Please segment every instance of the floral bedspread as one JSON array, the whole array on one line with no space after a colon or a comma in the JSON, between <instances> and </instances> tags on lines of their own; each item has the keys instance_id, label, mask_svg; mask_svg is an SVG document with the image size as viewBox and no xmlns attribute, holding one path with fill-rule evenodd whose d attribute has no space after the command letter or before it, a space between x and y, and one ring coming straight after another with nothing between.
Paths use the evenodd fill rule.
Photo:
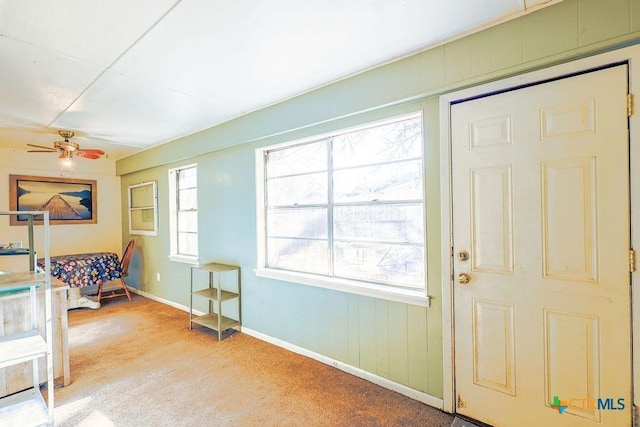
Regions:
<instances>
[{"instance_id":1,"label":"floral bedspread","mask_svg":"<svg viewBox=\"0 0 640 427\"><path fill-rule=\"evenodd\" d=\"M50 258L52 276L57 278L72 287L84 287L104 283L121 277L120 262L117 254L113 253L104 252L100 253L91 253L67 255L58 256ZM41 258L36 261L40 268L44 269L44 259Z\"/></svg>"}]
</instances>

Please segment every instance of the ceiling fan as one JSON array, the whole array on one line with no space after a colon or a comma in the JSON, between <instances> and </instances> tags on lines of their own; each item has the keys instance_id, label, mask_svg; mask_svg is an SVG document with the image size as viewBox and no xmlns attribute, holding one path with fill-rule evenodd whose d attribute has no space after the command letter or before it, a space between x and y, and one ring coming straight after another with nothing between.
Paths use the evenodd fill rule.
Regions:
<instances>
[{"instance_id":1,"label":"ceiling fan","mask_svg":"<svg viewBox=\"0 0 640 427\"><path fill-rule=\"evenodd\" d=\"M27 144L28 146L38 148L38 150L28 150L28 152L44 152L42 153L55 152L60 153L59 158L62 159L66 159L70 160L73 156L77 156L90 159L97 159L106 153L104 151L97 149L81 149L77 143L71 142L68 140L74 136L74 131L60 130L58 133L65 141L55 141L53 147L48 147L31 144Z\"/></svg>"}]
</instances>

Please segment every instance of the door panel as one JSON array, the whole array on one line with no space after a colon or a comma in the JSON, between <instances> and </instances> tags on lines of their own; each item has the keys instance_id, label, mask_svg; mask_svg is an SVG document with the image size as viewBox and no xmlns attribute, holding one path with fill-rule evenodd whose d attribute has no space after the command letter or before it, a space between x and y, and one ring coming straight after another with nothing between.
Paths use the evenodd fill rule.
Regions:
<instances>
[{"instance_id":1,"label":"door panel","mask_svg":"<svg viewBox=\"0 0 640 427\"><path fill-rule=\"evenodd\" d=\"M579 396L595 400L599 397L601 364L598 356L599 342L599 322L597 317L593 316L577 315L572 313L545 311L545 364L546 400L552 403L554 394L561 396ZM599 420L599 412L594 408L587 405L574 405L578 408L568 408L565 413L593 420Z\"/></svg>"},{"instance_id":2,"label":"door panel","mask_svg":"<svg viewBox=\"0 0 640 427\"><path fill-rule=\"evenodd\" d=\"M472 271L491 273L513 274L512 210L512 199L511 168L507 166L494 167L471 170L471 223Z\"/></svg>"},{"instance_id":3,"label":"door panel","mask_svg":"<svg viewBox=\"0 0 640 427\"><path fill-rule=\"evenodd\" d=\"M541 136L543 140L547 140L551 138L557 138L574 136L578 136L582 133L595 133L595 100L587 100L579 103L561 103L541 108Z\"/></svg>"},{"instance_id":4,"label":"door panel","mask_svg":"<svg viewBox=\"0 0 640 427\"><path fill-rule=\"evenodd\" d=\"M474 384L482 386L501 392L515 395L515 350L514 306L509 304L502 304L490 301L474 300L473 311L474 352Z\"/></svg>"},{"instance_id":5,"label":"door panel","mask_svg":"<svg viewBox=\"0 0 640 427\"><path fill-rule=\"evenodd\" d=\"M582 159L567 159L542 162L542 218L544 278L551 279L597 282L596 218L595 157Z\"/></svg>"},{"instance_id":6,"label":"door panel","mask_svg":"<svg viewBox=\"0 0 640 427\"><path fill-rule=\"evenodd\" d=\"M628 144L626 107L627 67L622 65L451 105L452 198L454 253L469 252L469 258L454 256L455 379L457 412L496 426L593 425L594 420L606 425L622 426L631 424L631 356L629 248L630 242ZM560 415L555 398L567 406ZM627 402L621 409L618 401Z\"/></svg>"}]
</instances>

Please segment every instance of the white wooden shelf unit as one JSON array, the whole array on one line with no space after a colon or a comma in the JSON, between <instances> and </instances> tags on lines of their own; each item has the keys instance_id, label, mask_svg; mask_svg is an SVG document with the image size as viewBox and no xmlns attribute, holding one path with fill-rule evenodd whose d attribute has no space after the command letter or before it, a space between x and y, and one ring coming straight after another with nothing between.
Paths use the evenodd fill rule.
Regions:
<instances>
[{"instance_id":1,"label":"white wooden shelf unit","mask_svg":"<svg viewBox=\"0 0 640 427\"><path fill-rule=\"evenodd\" d=\"M8 334L0 338L0 369L26 362L32 362L33 381L31 388L0 398L0 426L54 426L53 336L52 325L52 293L51 289L49 212L29 211L0 212L0 216L19 215L27 217L30 255L29 271L18 272L0 275L0 298L7 296L14 296L19 293L28 294L31 320L29 329ZM34 219L37 215L42 217L45 268L43 273L36 271L34 249ZM36 291L37 287L44 287L45 297L45 333L43 337L38 330L38 314ZM40 390L40 376L38 359L46 357L46 377L47 403Z\"/></svg>"}]
</instances>

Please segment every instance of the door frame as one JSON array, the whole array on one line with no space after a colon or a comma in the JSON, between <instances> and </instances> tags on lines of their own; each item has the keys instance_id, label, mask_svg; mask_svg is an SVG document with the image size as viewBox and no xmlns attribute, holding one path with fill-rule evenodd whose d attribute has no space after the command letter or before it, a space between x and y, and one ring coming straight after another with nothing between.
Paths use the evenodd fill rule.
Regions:
<instances>
[{"instance_id":1,"label":"door frame","mask_svg":"<svg viewBox=\"0 0 640 427\"><path fill-rule=\"evenodd\" d=\"M455 361L453 279L453 250L451 172L450 105L459 101L529 85L537 82L569 76L595 69L611 64L625 62L629 63L629 91L634 95L635 110L629 119L630 161L630 173L631 247L640 252L640 131L640 52L640 46L633 46L529 72L442 95L439 99L440 157L440 179L442 284L443 390L443 410L455 413ZM631 304L632 358L632 394L634 407L640 407L640 394L634 391L640 389L640 289L636 288L640 282L640 262L636 260L636 271L631 274L632 284Z\"/></svg>"}]
</instances>

